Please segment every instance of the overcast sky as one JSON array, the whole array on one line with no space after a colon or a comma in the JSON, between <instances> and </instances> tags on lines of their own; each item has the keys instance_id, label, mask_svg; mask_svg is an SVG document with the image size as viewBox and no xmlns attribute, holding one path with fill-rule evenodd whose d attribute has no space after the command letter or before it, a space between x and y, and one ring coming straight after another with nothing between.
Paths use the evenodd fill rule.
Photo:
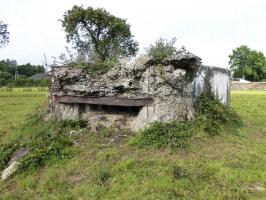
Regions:
<instances>
[{"instance_id":1,"label":"overcast sky","mask_svg":"<svg viewBox=\"0 0 266 200\"><path fill-rule=\"evenodd\" d=\"M247 45L266 54L266 0L185 0L181 1L175 0L68 0L0 0L0 20L9 24L10 38L10 42L8 46L0 49L0 59L16 59L20 65L29 62L35 64L43 64L43 54L46 54L49 64L53 61L52 56L58 57L61 53L65 52L66 40L59 21L64 13L74 5L80 5L96 7L103 7L112 14L122 18L126 18L131 25L131 30L140 45L141 52L148 46L160 37L168 38L177 37L177 47L184 45L186 49L202 58L204 64L213 66L228 67L228 56L233 49L243 44Z\"/></svg>"}]
</instances>

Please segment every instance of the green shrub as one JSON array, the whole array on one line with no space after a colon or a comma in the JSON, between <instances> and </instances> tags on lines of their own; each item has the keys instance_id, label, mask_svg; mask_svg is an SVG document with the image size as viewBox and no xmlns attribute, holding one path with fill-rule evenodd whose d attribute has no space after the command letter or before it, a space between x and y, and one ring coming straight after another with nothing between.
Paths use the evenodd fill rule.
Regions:
<instances>
[{"instance_id":1,"label":"green shrub","mask_svg":"<svg viewBox=\"0 0 266 200\"><path fill-rule=\"evenodd\" d=\"M199 129L199 125L196 121L193 121L189 122L177 122L167 123L159 122L155 122L151 124L146 128L139 133L136 138L134 138L132 142L133 144L137 144L140 146L152 146L156 148L169 147L173 148L180 147L184 147L188 145L192 137L196 134Z\"/></svg>"},{"instance_id":2,"label":"green shrub","mask_svg":"<svg viewBox=\"0 0 266 200\"><path fill-rule=\"evenodd\" d=\"M202 117L202 123L204 123L205 127L205 131L212 135L216 135L220 133L223 127L227 126L225 127L231 128L234 130L240 127L244 124L243 123L240 117L234 112L232 108L228 108L217 99L212 92L206 91L199 98L199 100L197 104L197 109L198 115Z\"/></svg>"},{"instance_id":3,"label":"green shrub","mask_svg":"<svg viewBox=\"0 0 266 200\"><path fill-rule=\"evenodd\" d=\"M85 128L87 127L87 123L89 123L85 120L79 119L73 120L75 119L72 119L68 120L64 120L60 122L61 126L61 128L66 128L78 130L78 129Z\"/></svg>"},{"instance_id":4,"label":"green shrub","mask_svg":"<svg viewBox=\"0 0 266 200\"><path fill-rule=\"evenodd\" d=\"M135 144L139 146L151 146L156 148L169 147L173 148L180 147L184 147L188 145L193 137L199 132L205 132L211 135L216 135L220 133L224 127L230 132L236 132L243 124L241 118L230 108L228 108L217 99L215 97L211 90L207 89L199 98L197 105L197 112L195 120L191 121L177 122L166 123L160 122L155 122L151 124L143 130L132 140L132 144Z\"/></svg>"},{"instance_id":5,"label":"green shrub","mask_svg":"<svg viewBox=\"0 0 266 200\"><path fill-rule=\"evenodd\" d=\"M154 45L151 44L146 50L147 54L151 57L157 62L159 62L166 58L171 56L177 53L178 52L176 47L174 45L176 41L176 38L172 38L171 40L163 39L164 38L159 38L155 43Z\"/></svg>"},{"instance_id":6,"label":"green shrub","mask_svg":"<svg viewBox=\"0 0 266 200\"><path fill-rule=\"evenodd\" d=\"M69 135L71 130L75 130L86 127L87 125L85 121L77 120L53 121L44 121L44 113L40 113L39 111L29 116L26 123L18 130L15 138L10 139L8 143L0 144L0 169L6 166L7 162L10 160L14 153L16 151L24 147L30 148L30 152L19 161L19 171L25 171L37 168L43 166L48 161L54 159L62 159L71 156L70 152L65 151L67 147L72 145L72 140Z\"/></svg>"},{"instance_id":7,"label":"green shrub","mask_svg":"<svg viewBox=\"0 0 266 200\"><path fill-rule=\"evenodd\" d=\"M16 143L14 141L13 143L5 144L1 144L0 149L0 170L3 169L8 162L15 151L17 147Z\"/></svg>"},{"instance_id":8,"label":"green shrub","mask_svg":"<svg viewBox=\"0 0 266 200\"><path fill-rule=\"evenodd\" d=\"M106 73L107 72L111 69L117 64L118 64L118 60L114 59L113 60L101 61L96 62L96 61L92 63L78 63L75 65L77 68L81 68L83 69L89 74L93 76L95 76Z\"/></svg>"}]
</instances>

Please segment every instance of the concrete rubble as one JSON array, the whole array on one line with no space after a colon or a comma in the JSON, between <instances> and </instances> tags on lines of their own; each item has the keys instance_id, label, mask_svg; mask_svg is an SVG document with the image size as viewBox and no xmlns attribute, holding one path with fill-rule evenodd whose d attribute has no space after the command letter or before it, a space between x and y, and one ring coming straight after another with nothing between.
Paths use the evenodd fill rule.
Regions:
<instances>
[{"instance_id":1,"label":"concrete rubble","mask_svg":"<svg viewBox=\"0 0 266 200\"><path fill-rule=\"evenodd\" d=\"M8 161L7 167L2 173L1 180L4 181L6 180L12 175L16 172L19 165L19 160L23 157L29 153L30 149L28 148L23 148L15 152L13 156L9 162Z\"/></svg>"},{"instance_id":2,"label":"concrete rubble","mask_svg":"<svg viewBox=\"0 0 266 200\"><path fill-rule=\"evenodd\" d=\"M61 119L66 119L81 118L88 121L93 131L97 131L99 127L114 127L118 129L128 129L132 131L137 131L143 128L150 123L156 121L160 121L167 122L177 120L181 121L193 118L194 114L194 108L193 104L195 100L193 98L194 80L198 70L201 65L201 59L198 57L188 52L183 52L173 57L165 59L159 63L154 60L144 56L138 58L133 61L122 61L105 74L94 76L88 74L82 69L63 67L54 67L51 73L50 100L48 108L49 118L53 117ZM97 103L97 98L93 103L67 102L61 102L56 99L61 98L68 98L71 97L91 97L114 98L110 100L106 100L108 105ZM152 101L146 105L138 106L124 105L120 106L115 104L111 106L112 101L117 102L117 98L124 98L132 100L133 104L137 99L150 100Z\"/></svg>"}]
</instances>

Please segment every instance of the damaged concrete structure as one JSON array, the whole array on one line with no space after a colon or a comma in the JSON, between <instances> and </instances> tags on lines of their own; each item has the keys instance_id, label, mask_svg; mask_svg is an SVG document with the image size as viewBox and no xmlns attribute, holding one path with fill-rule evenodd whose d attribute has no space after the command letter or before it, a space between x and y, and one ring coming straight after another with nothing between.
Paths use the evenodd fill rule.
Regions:
<instances>
[{"instance_id":1,"label":"damaged concrete structure","mask_svg":"<svg viewBox=\"0 0 266 200\"><path fill-rule=\"evenodd\" d=\"M80 69L63 67L54 67L51 73L50 98L49 105L49 116L61 119L66 119L81 118L87 120L91 126L92 130L97 131L97 127L102 126L108 127L112 126L118 129L129 129L132 131L137 131L143 128L148 124L155 121L161 121L166 122L178 120L189 120L193 118L195 113L195 104L204 87L204 80L209 79L217 95L225 105L229 103L230 90L228 91L230 85L229 72L223 69L206 67L202 66L200 58L188 52L184 52L173 57L165 59L159 63L152 59L145 57L140 57L133 61L129 62L121 62L105 74L94 76L87 74L84 70Z\"/></svg>"},{"instance_id":2,"label":"damaged concrete structure","mask_svg":"<svg viewBox=\"0 0 266 200\"><path fill-rule=\"evenodd\" d=\"M206 79L209 80L213 91L217 99L218 99L224 104L228 106L230 106L230 93L231 89L230 72L228 69L223 68L213 67L201 65L198 70L195 77L194 82L194 98L195 100L201 95L204 90L205 84Z\"/></svg>"}]
</instances>

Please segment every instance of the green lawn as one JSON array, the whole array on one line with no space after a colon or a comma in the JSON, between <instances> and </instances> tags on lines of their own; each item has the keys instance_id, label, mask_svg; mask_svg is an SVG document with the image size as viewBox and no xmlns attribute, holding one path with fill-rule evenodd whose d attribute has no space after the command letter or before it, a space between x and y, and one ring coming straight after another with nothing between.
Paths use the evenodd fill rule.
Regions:
<instances>
[{"instance_id":1,"label":"green lawn","mask_svg":"<svg viewBox=\"0 0 266 200\"><path fill-rule=\"evenodd\" d=\"M99 134L84 133L74 136L75 144L70 149L75 155L70 159L52 161L41 169L19 174L7 181L0 183L0 199L75 199L155 199L200 199L204 200L211 199L225 200L256 199L266 199L266 92L232 92L232 106L243 118L245 125L237 135L223 133L218 136L205 136L199 135L190 147L173 151L169 149L156 150L152 149L140 149L135 146L130 146L127 138L106 138ZM13 94L0 94L0 128L2 135L12 131L11 129L23 121L27 112L33 111L35 106L45 102L45 93L21 93L17 92Z\"/></svg>"},{"instance_id":2,"label":"green lawn","mask_svg":"<svg viewBox=\"0 0 266 200\"><path fill-rule=\"evenodd\" d=\"M17 89L13 89L13 91L9 92L4 91L0 91L0 137L6 134L9 130L18 126L25 120L27 114L33 112L36 108L37 105L44 105L46 102L47 96L47 92L38 92L37 89L31 89L34 91L30 92L23 92L23 88L15 88Z\"/></svg>"}]
</instances>

